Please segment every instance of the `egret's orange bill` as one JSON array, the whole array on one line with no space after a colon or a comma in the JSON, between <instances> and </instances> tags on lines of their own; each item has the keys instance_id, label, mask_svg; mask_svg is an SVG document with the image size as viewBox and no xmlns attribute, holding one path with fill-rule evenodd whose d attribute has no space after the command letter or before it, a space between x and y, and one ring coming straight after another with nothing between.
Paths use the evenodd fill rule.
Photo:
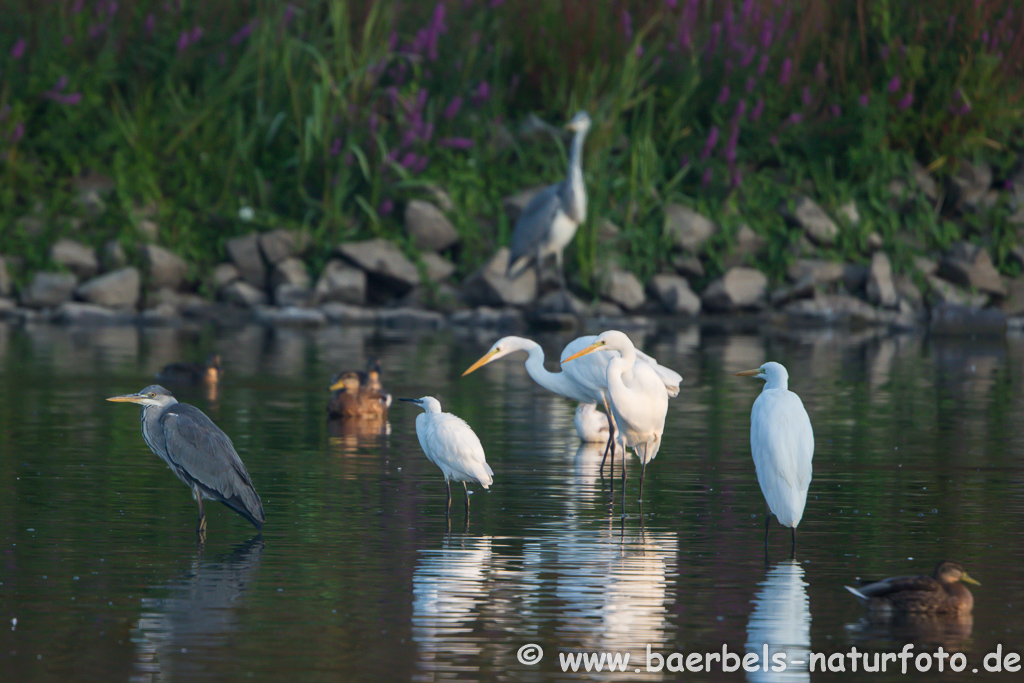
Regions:
<instances>
[{"instance_id":1,"label":"egret's orange bill","mask_svg":"<svg viewBox=\"0 0 1024 683\"><path fill-rule=\"evenodd\" d=\"M598 340L575 354L561 361L563 364L567 362L571 361L600 349L607 344L602 340Z\"/></svg>"},{"instance_id":2,"label":"egret's orange bill","mask_svg":"<svg viewBox=\"0 0 1024 683\"><path fill-rule=\"evenodd\" d=\"M497 351L495 350L491 350L479 359L466 370L462 373L462 377L468 375L489 362Z\"/></svg>"},{"instance_id":3,"label":"egret's orange bill","mask_svg":"<svg viewBox=\"0 0 1024 683\"><path fill-rule=\"evenodd\" d=\"M761 371L760 367L755 369L749 370L734 373L736 374L733 376L751 377L757 376Z\"/></svg>"}]
</instances>

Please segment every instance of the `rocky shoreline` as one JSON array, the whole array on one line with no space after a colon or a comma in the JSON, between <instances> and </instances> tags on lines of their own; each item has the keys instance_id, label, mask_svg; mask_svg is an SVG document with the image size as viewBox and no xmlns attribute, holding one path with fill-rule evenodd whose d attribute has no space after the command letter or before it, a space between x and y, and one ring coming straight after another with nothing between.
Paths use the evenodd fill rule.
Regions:
<instances>
[{"instance_id":1,"label":"rocky shoreline","mask_svg":"<svg viewBox=\"0 0 1024 683\"><path fill-rule=\"evenodd\" d=\"M573 328L586 318L625 326L645 315L690 320L754 313L784 325L926 329L936 334L991 335L1024 328L1024 275L1012 279L998 272L986 247L960 240L942 254L913 247L913 272L895 273L881 235L869 234L862 263L829 261L817 255L835 244L842 230L856 227L860 219L854 203L836 208L837 220L808 196L795 196L790 209L780 209L788 224L800 229L801 238L787 247L792 257L785 282L772 286L764 273L750 265L767 246L767 240L745 224L732 234L721 277L707 281L705 245L721 232L715 222L685 206L671 203L664 210L664 233L673 245L669 267L644 283L614 262L619 230L605 220L598 228L599 250L607 255L599 267L599 295L589 302L561 294L555 282L531 269L514 281L504 276L509 252L502 247L482 266L459 282L454 280L460 237L443 210L451 201L439 190L431 201L411 200L405 208L404 227L415 262L398 245L382 238L342 243L329 248L317 245L303 232L280 229L238 236L225 242L225 261L199 277L185 260L157 243L159 230L151 221L139 221L133 264L119 241L112 240L97 248L64 236L49 247L54 270L20 273L24 287L14 287L12 273L22 268L21 258L0 254L0 320L78 324L176 325L188 321L251 321L262 324L308 326L347 324L401 328L439 329L447 325L511 329L532 327ZM919 192L961 215L1006 200L1017 212L1009 219L1019 234L1024 227L1024 198L1011 187L1001 192L991 187L992 172L965 164L944 190L921 168L907 182L890 185L894 212L911 192ZM532 196L527 190L504 201L511 221ZM79 204L103 201L96 183L91 183ZM1024 269L1024 246L1017 244L1008 257ZM326 263L315 278L309 268L313 261ZM708 282L698 294L690 284ZM197 293L200 289L214 294L210 299Z\"/></svg>"}]
</instances>

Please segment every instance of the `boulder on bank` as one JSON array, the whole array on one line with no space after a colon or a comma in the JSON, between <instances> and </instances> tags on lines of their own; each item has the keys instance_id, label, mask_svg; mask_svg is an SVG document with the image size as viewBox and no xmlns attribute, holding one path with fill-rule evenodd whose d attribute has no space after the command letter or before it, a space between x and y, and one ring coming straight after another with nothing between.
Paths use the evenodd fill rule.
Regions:
<instances>
[{"instance_id":1,"label":"boulder on bank","mask_svg":"<svg viewBox=\"0 0 1024 683\"><path fill-rule=\"evenodd\" d=\"M335 252L365 271L370 277L385 288L400 296L405 294L419 283L419 273L417 267L402 252L398 246L382 238L340 244L335 248Z\"/></svg>"},{"instance_id":2,"label":"boulder on bank","mask_svg":"<svg viewBox=\"0 0 1024 683\"><path fill-rule=\"evenodd\" d=\"M141 295L141 277L138 269L131 267L125 267L91 279L77 287L75 291L76 297L88 303L113 308L136 308Z\"/></svg>"},{"instance_id":3,"label":"boulder on bank","mask_svg":"<svg viewBox=\"0 0 1024 683\"><path fill-rule=\"evenodd\" d=\"M74 240L62 238L52 245L50 252L50 258L56 264L72 272L79 278L89 278L99 273L99 263L95 251L91 248Z\"/></svg>"},{"instance_id":4,"label":"boulder on bank","mask_svg":"<svg viewBox=\"0 0 1024 683\"><path fill-rule=\"evenodd\" d=\"M671 239L673 243L689 253L696 253L718 230L717 225L706 217L690 208L680 204L671 203L664 208L664 215L663 232Z\"/></svg>"},{"instance_id":5,"label":"boulder on bank","mask_svg":"<svg viewBox=\"0 0 1024 683\"><path fill-rule=\"evenodd\" d=\"M412 240L415 247L421 251L440 252L452 247L460 241L460 236L452 224L442 211L433 204L424 200L412 199L405 207L405 230Z\"/></svg>"},{"instance_id":6,"label":"boulder on bank","mask_svg":"<svg viewBox=\"0 0 1024 683\"><path fill-rule=\"evenodd\" d=\"M188 272L188 265L185 260L168 250L155 244L143 244L139 250L146 272L146 281L149 286L155 289L165 288L180 289Z\"/></svg>"},{"instance_id":7,"label":"boulder on bank","mask_svg":"<svg viewBox=\"0 0 1024 683\"><path fill-rule=\"evenodd\" d=\"M30 283L20 292L20 302L23 307L38 309L55 307L66 301L70 300L78 281L73 274L42 271L38 271L34 274Z\"/></svg>"},{"instance_id":8,"label":"boulder on bank","mask_svg":"<svg viewBox=\"0 0 1024 683\"><path fill-rule=\"evenodd\" d=\"M692 290L687 280L680 276L672 274L658 274L651 279L647 286L648 290L667 312L694 316L701 312L701 299Z\"/></svg>"},{"instance_id":9,"label":"boulder on bank","mask_svg":"<svg viewBox=\"0 0 1024 683\"><path fill-rule=\"evenodd\" d=\"M259 235L255 232L228 240L225 244L225 249L230 260L238 270L240 277L252 287L262 290L266 287L267 271L261 252L259 244Z\"/></svg>"},{"instance_id":10,"label":"boulder on bank","mask_svg":"<svg viewBox=\"0 0 1024 683\"><path fill-rule=\"evenodd\" d=\"M502 307L507 306L524 306L536 300L538 290L536 268L528 268L513 280L508 278L506 274L508 266L509 252L508 247L500 247L491 259L464 281L462 288L466 301L471 305L478 305Z\"/></svg>"},{"instance_id":11,"label":"boulder on bank","mask_svg":"<svg viewBox=\"0 0 1024 683\"><path fill-rule=\"evenodd\" d=\"M360 305L364 304L366 300L367 276L365 272L339 259L332 259L327 262L317 282L313 292L312 303L317 304L329 302L337 302L345 304Z\"/></svg>"},{"instance_id":12,"label":"boulder on bank","mask_svg":"<svg viewBox=\"0 0 1024 683\"><path fill-rule=\"evenodd\" d=\"M727 312L753 308L758 309L764 306L768 282L766 276L755 268L735 267L730 269L721 277L709 284L701 296L704 308L710 311Z\"/></svg>"}]
</instances>

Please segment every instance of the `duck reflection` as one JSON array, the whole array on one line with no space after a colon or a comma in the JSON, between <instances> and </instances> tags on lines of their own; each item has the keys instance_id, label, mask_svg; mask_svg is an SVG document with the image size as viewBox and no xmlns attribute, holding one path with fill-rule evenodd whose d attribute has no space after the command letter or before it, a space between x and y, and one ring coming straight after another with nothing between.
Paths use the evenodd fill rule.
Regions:
<instances>
[{"instance_id":1,"label":"duck reflection","mask_svg":"<svg viewBox=\"0 0 1024 683\"><path fill-rule=\"evenodd\" d=\"M167 592L166 598L142 598L143 610L132 636L137 648L136 681L163 680L190 680L205 669L203 652L214 652L229 641L237 631L241 599L259 571L264 544L261 536L257 536L217 560L204 560L200 551L188 572L165 587L156 587L157 592Z\"/></svg>"},{"instance_id":2,"label":"duck reflection","mask_svg":"<svg viewBox=\"0 0 1024 683\"><path fill-rule=\"evenodd\" d=\"M391 432L391 425L386 418L356 420L344 419L328 419L327 425L331 453L344 454L353 454L361 449L386 446Z\"/></svg>"},{"instance_id":3,"label":"duck reflection","mask_svg":"<svg viewBox=\"0 0 1024 683\"><path fill-rule=\"evenodd\" d=\"M764 672L763 667L746 673L748 681L809 681L808 662L810 654L810 632L811 616L803 569L795 560L791 559L779 563L767 570L765 577L753 599L754 608L748 620L746 651L762 656L767 645L769 670ZM785 653L785 671L772 671L772 664L775 653Z\"/></svg>"}]
</instances>

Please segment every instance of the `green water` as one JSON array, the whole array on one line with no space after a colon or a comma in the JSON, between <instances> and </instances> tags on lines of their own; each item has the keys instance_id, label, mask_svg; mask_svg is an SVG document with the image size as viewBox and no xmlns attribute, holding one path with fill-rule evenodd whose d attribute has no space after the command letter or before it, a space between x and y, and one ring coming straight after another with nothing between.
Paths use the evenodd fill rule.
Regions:
<instances>
[{"instance_id":1,"label":"green water","mask_svg":"<svg viewBox=\"0 0 1024 683\"><path fill-rule=\"evenodd\" d=\"M723 331L695 328L630 334L640 346L686 378L679 397L670 401L662 451L647 469L642 516L637 501L638 463L627 459L627 517L621 517L620 488L599 477L600 450L580 445L571 424L576 406L535 386L518 358L498 361L465 378L459 376L497 337L489 332L454 331L416 336L337 328L323 330L0 327L0 670L5 681L252 680L350 681L657 680L682 674L646 671L646 645L655 653L784 651L791 660L858 649L885 654L913 642L915 652L962 651L969 666L943 680L1019 680L1019 675L986 673L981 659L1001 644L1005 651L1024 652L1024 371L1024 338L956 341L843 332ZM268 521L261 535L225 506L209 503L206 546L195 544L195 505L188 491L142 441L137 408L102 400L145 387L166 362L201 359L218 350L227 373L216 398L188 386L174 393L205 411L231 436L262 498ZM792 563L787 533L775 527L767 557L762 546L764 504L749 455L749 412L761 382L731 376L768 360L783 361L812 418L816 439L813 482ZM459 490L447 524L443 477L419 449L414 430L416 407L395 402L386 424L327 424L326 383L335 371L363 367L368 357L380 358L386 386L396 396L433 395L477 430L496 476L490 492L472 486L472 514L466 521ZM927 572L943 558L959 560L977 580L973 620L874 625L842 586L859 578ZM935 671L904 676L891 664L888 673L753 672L688 674L690 680L934 680ZM562 672L558 656L580 652L630 653L628 672ZM516 654L527 644L540 644L545 656L537 665L521 664ZM539 336L550 360L571 337Z\"/></svg>"}]
</instances>

